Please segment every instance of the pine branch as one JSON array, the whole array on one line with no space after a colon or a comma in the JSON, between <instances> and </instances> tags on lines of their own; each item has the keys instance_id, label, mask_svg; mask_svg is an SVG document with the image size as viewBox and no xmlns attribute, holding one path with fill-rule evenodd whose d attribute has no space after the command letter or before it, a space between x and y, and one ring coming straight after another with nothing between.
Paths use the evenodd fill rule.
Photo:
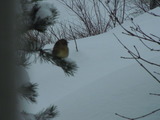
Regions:
<instances>
[{"instance_id":1,"label":"pine branch","mask_svg":"<svg viewBox=\"0 0 160 120\"><path fill-rule=\"evenodd\" d=\"M37 114L35 116L36 120L49 120L53 118L57 117L58 114L57 107L53 105L47 108L48 109L43 110Z\"/></svg>"},{"instance_id":2,"label":"pine branch","mask_svg":"<svg viewBox=\"0 0 160 120\"><path fill-rule=\"evenodd\" d=\"M21 113L19 120L36 120L35 115L30 113L28 113L24 111L22 112Z\"/></svg>"},{"instance_id":3,"label":"pine branch","mask_svg":"<svg viewBox=\"0 0 160 120\"><path fill-rule=\"evenodd\" d=\"M52 14L48 16L44 17L46 18L42 18L39 16L38 18L37 14L41 8L41 6L35 1L39 1L37 0L32 0L31 3L27 2L28 3L22 3L23 13L22 15L16 15L18 16L17 23L17 30L18 28L21 33L26 33L28 31L32 30L36 30L40 32L44 32L47 28L49 25L53 25L54 24L56 19L57 19L58 13L57 9L55 8L48 8ZM30 11L28 8L33 5L33 6Z\"/></svg>"},{"instance_id":4,"label":"pine branch","mask_svg":"<svg viewBox=\"0 0 160 120\"><path fill-rule=\"evenodd\" d=\"M57 107L53 105L49 107L44 110L43 110L40 112L36 114L34 114L28 113L23 111L22 113L21 111L21 119L28 120L49 120L54 118L58 116L58 114Z\"/></svg>"},{"instance_id":5,"label":"pine branch","mask_svg":"<svg viewBox=\"0 0 160 120\"><path fill-rule=\"evenodd\" d=\"M44 32L47 28L48 26L54 24L55 23L55 19L57 18L58 13L57 9L53 8L50 8L50 10L52 14L51 16L46 16L48 17L42 18L40 17L36 18L37 12L39 11L40 7L38 4L35 4L30 15L31 19L32 17L32 22L31 29L32 29L36 30L40 32Z\"/></svg>"},{"instance_id":6,"label":"pine branch","mask_svg":"<svg viewBox=\"0 0 160 120\"><path fill-rule=\"evenodd\" d=\"M49 62L53 64L54 65L61 67L65 74L69 76L74 76L75 72L76 72L78 67L74 61L72 61L64 59L57 58L53 57L51 52L47 49L44 50L43 48L45 45L45 43L37 41L38 40L26 40L26 42L24 42L24 46L21 45L21 51L25 53L23 54L27 54L29 56L33 55L34 53L36 57L36 53L37 55L38 53L39 57L35 58L35 63L38 59L39 58L41 62L47 62L47 63Z\"/></svg>"},{"instance_id":7,"label":"pine branch","mask_svg":"<svg viewBox=\"0 0 160 120\"><path fill-rule=\"evenodd\" d=\"M36 96L37 98L38 94L36 90L38 85L35 83L28 83L30 84L26 84L20 87L19 90L20 95L28 101L32 102L33 103L37 102L36 101Z\"/></svg>"},{"instance_id":8,"label":"pine branch","mask_svg":"<svg viewBox=\"0 0 160 120\"><path fill-rule=\"evenodd\" d=\"M62 68L65 74L69 76L72 75L70 76L74 76L74 74L77 70L78 67L74 61L71 61L64 59L57 58L53 57L51 53L41 49L40 52L40 57L41 61L47 62L51 62L53 64L58 66Z\"/></svg>"},{"instance_id":9,"label":"pine branch","mask_svg":"<svg viewBox=\"0 0 160 120\"><path fill-rule=\"evenodd\" d=\"M24 53L19 51L18 53L17 51L17 56L16 61L17 59L17 65L20 66L27 68L31 63L30 61L29 63L30 56L26 54L24 54Z\"/></svg>"}]
</instances>

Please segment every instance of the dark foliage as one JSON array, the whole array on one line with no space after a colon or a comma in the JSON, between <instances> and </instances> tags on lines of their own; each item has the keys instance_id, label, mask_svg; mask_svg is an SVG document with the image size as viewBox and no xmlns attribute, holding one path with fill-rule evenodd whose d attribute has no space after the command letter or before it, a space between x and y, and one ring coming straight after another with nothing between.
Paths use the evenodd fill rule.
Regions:
<instances>
[{"instance_id":1,"label":"dark foliage","mask_svg":"<svg viewBox=\"0 0 160 120\"><path fill-rule=\"evenodd\" d=\"M35 115L36 120L48 120L52 118L55 118L58 114L57 107L53 105L47 108L48 109L42 110L42 111Z\"/></svg>"},{"instance_id":2,"label":"dark foliage","mask_svg":"<svg viewBox=\"0 0 160 120\"><path fill-rule=\"evenodd\" d=\"M53 41L46 31L47 31L48 26L53 25L54 25L58 14L58 12L56 8L47 8L50 12L51 14L42 17L40 15L43 9L41 8L43 7L38 1L40 0L20 0L21 10L22 11L17 13L16 25L15 25L17 30L16 41L16 55L17 65L19 66L23 66L24 68L29 67L29 65L38 61L43 62L48 62L52 64L62 68L65 74L69 76L74 76L74 74L78 67L77 66L75 62L65 59L61 59L53 57L51 50L47 49L44 49L45 45L53 43ZM40 120L48 120L57 116L58 114L56 106L53 105L47 108L48 109L43 110L37 114L32 114L24 112L22 112L22 115L25 120L29 120L33 119ZM18 92L20 95L22 97L28 101L32 103L36 103L36 97L38 96L37 89L37 84L35 83L26 83L28 84L24 84L18 88Z\"/></svg>"},{"instance_id":3,"label":"dark foliage","mask_svg":"<svg viewBox=\"0 0 160 120\"><path fill-rule=\"evenodd\" d=\"M34 83L27 83L29 84L22 85L19 90L20 95L28 101L28 100L33 103L37 102L36 101L36 97L38 96L37 89L37 84L36 83L32 84Z\"/></svg>"}]
</instances>

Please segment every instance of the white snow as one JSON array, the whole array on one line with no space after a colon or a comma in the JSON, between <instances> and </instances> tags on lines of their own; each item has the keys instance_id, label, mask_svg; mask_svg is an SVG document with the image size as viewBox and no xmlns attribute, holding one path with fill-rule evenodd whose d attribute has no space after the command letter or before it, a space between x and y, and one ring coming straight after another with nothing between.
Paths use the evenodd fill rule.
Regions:
<instances>
[{"instance_id":1,"label":"white snow","mask_svg":"<svg viewBox=\"0 0 160 120\"><path fill-rule=\"evenodd\" d=\"M52 12L50 10L51 8L55 8L55 5L54 7L53 2L49 4L49 3L45 1L41 1L39 2L40 8L41 9L39 9L37 14L36 15L37 20L40 16L40 18L45 18L49 16L52 16Z\"/></svg>"},{"instance_id":2,"label":"white snow","mask_svg":"<svg viewBox=\"0 0 160 120\"><path fill-rule=\"evenodd\" d=\"M77 40L79 51L80 52L76 52L74 41L70 41L69 46L70 50L69 59L75 61L79 67L77 72L74 77L68 77L63 73L62 69L58 67L51 64L43 64L37 63L33 65L28 70L31 81L39 84L39 90L38 88L39 95L38 99L37 104L29 104L27 108L31 108L29 112L33 112L35 113L42 109L47 107L52 104L57 105L60 115L55 120L120 120L123 119L114 114L117 113L131 117L141 116L142 115L150 112L153 110L160 108L159 103L160 98L156 96L149 95L149 93L159 93L160 87L158 83L141 67L133 60L126 60L119 58L122 56L130 56L127 52L119 43L113 35L114 32L124 44L133 50L134 50L133 45L136 45L142 56L146 57L145 58L158 63L160 59L159 53L151 52L138 41L138 39L124 35L122 33L123 29L119 26L109 32L99 35L81 39ZM154 34L159 36L160 19L159 17L155 17L146 13L134 19L134 22L139 25L145 32ZM146 120L159 120L159 113L157 113L145 119ZM156 67L145 64L148 69L160 71ZM132 24L129 20L123 24L128 29ZM160 13L160 8L157 8L151 12ZM156 46L152 44L153 47L158 47ZM52 48L53 45L49 47Z\"/></svg>"}]
</instances>

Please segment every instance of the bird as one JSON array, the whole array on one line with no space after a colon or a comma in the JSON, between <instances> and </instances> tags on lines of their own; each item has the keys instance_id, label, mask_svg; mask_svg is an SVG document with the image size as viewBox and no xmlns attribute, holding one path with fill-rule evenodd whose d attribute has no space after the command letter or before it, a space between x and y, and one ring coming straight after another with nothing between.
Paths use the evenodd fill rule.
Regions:
<instances>
[{"instance_id":1,"label":"bird","mask_svg":"<svg viewBox=\"0 0 160 120\"><path fill-rule=\"evenodd\" d=\"M57 41L54 46L52 52L53 57L57 58L61 58L59 59L63 58L67 58L69 54L69 52L68 43L66 39L61 39Z\"/></svg>"}]
</instances>

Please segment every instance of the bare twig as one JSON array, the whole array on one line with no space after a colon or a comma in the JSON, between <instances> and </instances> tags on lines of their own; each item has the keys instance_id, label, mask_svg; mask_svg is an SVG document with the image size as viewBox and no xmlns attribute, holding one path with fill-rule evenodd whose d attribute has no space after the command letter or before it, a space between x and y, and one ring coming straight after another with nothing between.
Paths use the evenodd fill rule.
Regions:
<instances>
[{"instance_id":1,"label":"bare twig","mask_svg":"<svg viewBox=\"0 0 160 120\"><path fill-rule=\"evenodd\" d=\"M154 72L155 74L160 75L160 73L155 71Z\"/></svg>"},{"instance_id":2,"label":"bare twig","mask_svg":"<svg viewBox=\"0 0 160 120\"><path fill-rule=\"evenodd\" d=\"M66 26L63 22L62 25L60 25L59 29L64 36L64 38L67 38L68 40L72 40L76 38L82 38L99 34L103 33L107 31L112 28L111 23L112 22L107 19L110 19L106 17L106 14L102 13L103 6L98 2L100 1L94 0L69 0L71 1L63 0L58 0L61 4L67 7L73 15L78 18L76 23L74 23L69 21ZM71 33L71 27L73 29ZM75 37L73 37L72 32L74 34L74 36ZM63 23L64 24L64 25L62 28ZM71 22L71 25L70 24Z\"/></svg>"},{"instance_id":3,"label":"bare twig","mask_svg":"<svg viewBox=\"0 0 160 120\"><path fill-rule=\"evenodd\" d=\"M148 116L160 111L160 109L157 109L147 114L143 115L139 117L134 118L130 118L119 114L117 113L114 114L122 118L129 120L137 120Z\"/></svg>"},{"instance_id":4,"label":"bare twig","mask_svg":"<svg viewBox=\"0 0 160 120\"><path fill-rule=\"evenodd\" d=\"M145 43L142 39L139 38L140 42L147 48L151 51L155 51L159 52L160 50L160 49L155 49L150 47L146 44Z\"/></svg>"},{"instance_id":5,"label":"bare twig","mask_svg":"<svg viewBox=\"0 0 160 120\"><path fill-rule=\"evenodd\" d=\"M146 12L156 17L160 17L160 15L158 14L156 14L152 12Z\"/></svg>"},{"instance_id":6,"label":"bare twig","mask_svg":"<svg viewBox=\"0 0 160 120\"><path fill-rule=\"evenodd\" d=\"M152 95L160 96L160 94L152 93L149 94Z\"/></svg>"},{"instance_id":7,"label":"bare twig","mask_svg":"<svg viewBox=\"0 0 160 120\"><path fill-rule=\"evenodd\" d=\"M77 53L78 52L78 48L75 35L74 34L72 30L72 27L70 26L71 33L74 39L75 44L76 48Z\"/></svg>"},{"instance_id":8,"label":"bare twig","mask_svg":"<svg viewBox=\"0 0 160 120\"><path fill-rule=\"evenodd\" d=\"M113 34L119 42L128 52L133 58L135 60L136 60L137 63L146 71L159 83L160 83L160 80L147 69L137 58L137 55L134 53L122 43L120 39L113 33ZM145 59L142 58L141 60L146 61L147 63L151 63L150 62L145 60ZM140 59L140 58L139 57L139 59Z\"/></svg>"},{"instance_id":9,"label":"bare twig","mask_svg":"<svg viewBox=\"0 0 160 120\"><path fill-rule=\"evenodd\" d=\"M134 46L135 50L136 50L137 54L134 53L130 51L130 53L135 57L122 57L120 58L127 59L139 59L151 65L153 65L159 67L160 67L160 64L155 63L147 60L141 57L139 52L137 48L135 47L137 46Z\"/></svg>"},{"instance_id":10,"label":"bare twig","mask_svg":"<svg viewBox=\"0 0 160 120\"><path fill-rule=\"evenodd\" d=\"M126 1L127 0L123 0L123 4L122 17L122 24L124 22L125 14Z\"/></svg>"}]
</instances>

